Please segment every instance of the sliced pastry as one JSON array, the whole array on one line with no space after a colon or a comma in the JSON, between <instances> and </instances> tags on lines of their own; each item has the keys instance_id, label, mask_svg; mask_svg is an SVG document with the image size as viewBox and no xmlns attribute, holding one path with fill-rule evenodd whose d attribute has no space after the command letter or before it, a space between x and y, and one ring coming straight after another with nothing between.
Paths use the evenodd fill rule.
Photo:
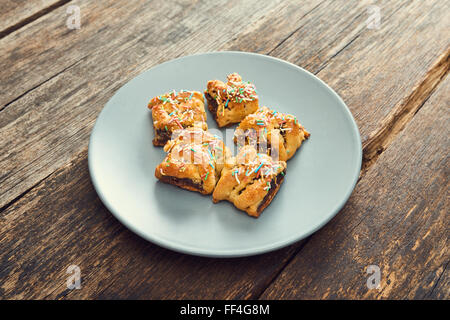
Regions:
<instances>
[{"instance_id":1,"label":"sliced pastry","mask_svg":"<svg viewBox=\"0 0 450 320\"><path fill-rule=\"evenodd\" d=\"M219 178L225 163L229 159L230 151L219 137L212 134L199 128L192 127L176 132L174 139L168 141L164 148L167 154L163 162L158 165L155 170L155 176L163 182L169 183L188 190L195 191L205 194L211 194Z\"/></svg>"},{"instance_id":2,"label":"sliced pastry","mask_svg":"<svg viewBox=\"0 0 450 320\"><path fill-rule=\"evenodd\" d=\"M213 193L213 201L216 203L222 200L226 200L231 202L239 209L244 211L249 215L253 217L259 217L261 213L271 202L277 193L283 181L286 170L286 162L282 161L275 161L269 156L265 154L258 154L256 150L251 146L244 146L240 150L237 156L225 165L220 178Z\"/></svg>"},{"instance_id":3,"label":"sliced pastry","mask_svg":"<svg viewBox=\"0 0 450 320\"><path fill-rule=\"evenodd\" d=\"M254 85L249 82L244 82L239 74L234 73L227 76L228 81L225 83L219 80L214 80L208 81L205 96L208 103L208 107L219 127L223 127L231 124L240 122L242 120L249 114L255 112L258 108L258 97Z\"/></svg>"},{"instance_id":4,"label":"sliced pastry","mask_svg":"<svg viewBox=\"0 0 450 320\"><path fill-rule=\"evenodd\" d=\"M251 145L257 149L259 153L266 153L276 160L286 161L292 157L305 139L307 139L310 135L298 121L295 116L278 112L262 106L258 111L245 117L245 118L239 125L235 132L234 139L235 143L239 145Z\"/></svg>"},{"instance_id":5,"label":"sliced pastry","mask_svg":"<svg viewBox=\"0 0 450 320\"><path fill-rule=\"evenodd\" d=\"M152 98L147 107L152 110L152 114L155 136L152 143L156 146L164 146L171 138L175 131L191 127L198 127L204 130L208 129L206 121L206 114L204 104L204 99L202 93L197 91L186 91L182 90L179 92L174 91Z\"/></svg>"}]
</instances>

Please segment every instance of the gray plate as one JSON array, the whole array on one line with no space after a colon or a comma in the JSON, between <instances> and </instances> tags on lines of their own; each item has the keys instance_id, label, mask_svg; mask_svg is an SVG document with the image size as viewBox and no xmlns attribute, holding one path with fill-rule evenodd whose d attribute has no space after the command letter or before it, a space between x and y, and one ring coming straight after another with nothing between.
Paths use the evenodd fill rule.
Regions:
<instances>
[{"instance_id":1,"label":"gray plate","mask_svg":"<svg viewBox=\"0 0 450 320\"><path fill-rule=\"evenodd\" d=\"M337 214L349 197L356 183L361 166L362 154L360 135L352 115L340 97L322 81L310 73L292 64L268 56L237 52L217 52L184 57L161 64L141 74L122 87L110 100L100 114L91 135L88 156L91 178L99 196L108 209L127 227L144 238L161 246L177 251L201 256L230 257L255 255L286 246L307 236L319 229ZM203 91L209 79L225 79L227 74L238 71L245 81L252 81L256 86L261 103L281 112L294 114L312 135L288 163L287 174L278 194L258 219L251 218L227 202L213 204L210 196L205 196L159 182L154 176L155 167L166 155L161 148L152 146L153 132L151 113L147 108L147 103L152 97L174 89L182 89ZM217 126L207 110L209 127L217 131ZM229 147L234 147L230 138L224 138Z\"/></svg>"}]
</instances>

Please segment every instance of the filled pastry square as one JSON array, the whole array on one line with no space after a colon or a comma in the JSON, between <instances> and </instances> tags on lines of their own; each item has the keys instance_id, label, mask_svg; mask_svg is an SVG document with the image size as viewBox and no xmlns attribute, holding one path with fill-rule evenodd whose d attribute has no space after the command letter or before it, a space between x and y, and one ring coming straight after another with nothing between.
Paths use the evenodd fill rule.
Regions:
<instances>
[{"instance_id":1,"label":"filled pastry square","mask_svg":"<svg viewBox=\"0 0 450 320\"><path fill-rule=\"evenodd\" d=\"M295 116L275 111L265 107L261 107L254 113L247 116L239 125L235 132L234 139L235 143L239 145L251 145L256 148L258 152L267 154L276 160L286 161L293 157L297 150L305 139L307 139L310 135L299 122Z\"/></svg>"},{"instance_id":2,"label":"filled pastry square","mask_svg":"<svg viewBox=\"0 0 450 320\"><path fill-rule=\"evenodd\" d=\"M152 114L155 136L152 143L156 146L163 146L169 141L176 130L182 130L191 127L198 127L207 130L206 115L204 104L204 99L202 93L197 91L188 91L182 90L178 92L174 91L152 98L147 107L152 110Z\"/></svg>"},{"instance_id":3,"label":"filled pastry square","mask_svg":"<svg viewBox=\"0 0 450 320\"><path fill-rule=\"evenodd\" d=\"M254 85L249 82L244 82L239 74L234 73L227 76L227 83L217 80L208 81L205 96L208 103L208 107L219 127L223 127L235 123L239 122L245 118L245 116L254 112L258 109L258 96Z\"/></svg>"},{"instance_id":4,"label":"filled pastry square","mask_svg":"<svg viewBox=\"0 0 450 320\"><path fill-rule=\"evenodd\" d=\"M261 212L269 205L277 193L283 181L286 171L286 162L282 161L275 161L269 156L265 154L260 154L251 146L244 146L240 150L237 156L227 163L223 169L221 176L213 193L213 201L216 203L222 200L226 200L233 203L239 209L256 218L260 216Z\"/></svg>"},{"instance_id":5,"label":"filled pastry square","mask_svg":"<svg viewBox=\"0 0 450 320\"><path fill-rule=\"evenodd\" d=\"M224 166L229 158L230 152L219 137L212 134L199 128L193 127L178 131L173 139L168 141L163 150L168 153L164 160L155 168L155 177L164 182L175 185L181 188L206 194L212 194Z\"/></svg>"}]
</instances>

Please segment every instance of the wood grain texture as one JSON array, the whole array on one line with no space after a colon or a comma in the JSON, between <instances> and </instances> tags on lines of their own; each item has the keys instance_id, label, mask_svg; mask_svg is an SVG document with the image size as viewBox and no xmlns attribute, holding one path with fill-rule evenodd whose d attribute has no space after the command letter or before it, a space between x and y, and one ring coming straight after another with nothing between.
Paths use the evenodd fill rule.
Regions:
<instances>
[{"instance_id":1,"label":"wood grain texture","mask_svg":"<svg viewBox=\"0 0 450 320\"><path fill-rule=\"evenodd\" d=\"M395 138L398 133L402 131L405 126L419 110L440 82L445 78L449 71L450 67L450 47L436 61L436 62L426 74L422 82L414 87L412 91L406 99L383 119L378 128L364 144L363 153L364 160L362 170L364 171L374 163L378 157L389 145Z\"/></svg>"},{"instance_id":2,"label":"wood grain texture","mask_svg":"<svg viewBox=\"0 0 450 320\"><path fill-rule=\"evenodd\" d=\"M66 293L65 280L67 276L65 272L68 264L79 263L83 270L83 281L90 284L81 292L71 292L85 297L114 296L130 297L134 296L149 297L250 297L260 293L279 270L287 258L291 256L295 248L287 248L274 254L233 261L200 259L177 254L159 248L139 239L126 230L103 208L90 184L86 163L86 152L81 152L77 158L42 182L0 214L7 221L15 221L15 229L10 225L3 231L2 238L7 239L2 246L2 266L6 266L1 277L4 296L16 298L29 297L65 297ZM106 249L105 244L109 245L111 241L87 239L85 243L79 240L80 225L85 225L92 221L92 229L87 234L101 234L114 239L124 237L126 246L121 249ZM29 199L37 199L36 208L42 208L44 215L36 214L38 220L30 224L30 218L26 213L32 205ZM152 274L161 274L171 271L172 277L163 276L162 286L155 286L154 291L148 291L150 284L159 280L152 278ZM40 249L33 245L33 249L15 241L28 235L32 235L34 244L39 243ZM61 233L57 232L61 225L65 225L74 219L71 215L75 210L80 213L80 220L74 220L72 237L68 227L62 228ZM57 127L52 127L33 142L34 129L24 140L33 143L50 134ZM27 283L36 283L37 273L49 289L27 287ZM138 269L131 270L129 275L123 272L123 267L134 263L142 258ZM55 211L58 211L59 227L52 228L51 234L46 234L47 223L55 224ZM15 278L20 272L23 286L18 285ZM78 77L72 77L74 82L83 78L84 67ZM31 128L40 127L28 119L27 126ZM110 253L115 251L122 261L115 260ZM118 55L114 60L119 66L123 55ZM22 265L31 265L25 273L21 273ZM66 114L67 110L58 109L53 106L53 111ZM113 228L107 231L102 228L107 227L109 218ZM40 118L37 123L50 120L35 113ZM91 267L100 265L110 265L105 269ZM80 200L74 202L71 198L75 193ZM131 273L137 281L129 284ZM75 150L72 145L68 144L66 151ZM167 256L166 263L160 264L162 257ZM186 277L197 279L193 285ZM24 211L19 209L24 203L28 209ZM55 244L61 245L64 250L57 250ZM142 272L149 281L139 278ZM210 284L209 290L204 289L205 282ZM64 187L71 188L66 193L61 191ZM273 258L277 263L268 267ZM91 73L101 73L101 67ZM229 279L233 279L233 285L228 284ZM51 152L63 152L53 148ZM3 113L14 109L8 107ZM85 132L87 140L90 129ZM171 290L165 289L175 283ZM175 270L172 264L182 269ZM85 211L81 208L89 204ZM66 239L59 242L58 237ZM140 256L136 250L142 250ZM65 87L63 81L60 88ZM97 112L102 108L99 104ZM111 79L104 79L109 83ZM92 246L87 248L89 242Z\"/></svg>"},{"instance_id":3,"label":"wood grain texture","mask_svg":"<svg viewBox=\"0 0 450 320\"><path fill-rule=\"evenodd\" d=\"M447 264L441 268L439 268L438 272L440 272L439 278L438 279L434 281L434 285L429 294L426 294L424 298L429 299L444 300L448 300L450 296L450 271L448 268L449 263L447 261Z\"/></svg>"},{"instance_id":4,"label":"wood grain texture","mask_svg":"<svg viewBox=\"0 0 450 320\"><path fill-rule=\"evenodd\" d=\"M191 52L200 52L202 46L216 42L225 43L244 27L258 20L279 4L280 0L268 0L264 7L256 6L256 1L220 1L208 2L183 0L175 2L156 0L150 1L136 0L120 3L110 0L101 2L89 0L90 1L73 1L29 25L26 30L20 30L0 40L0 54L5 58L0 61L2 78L7 79L0 95L0 107L4 108L27 92L36 88L57 75L85 56L106 54L116 49L122 54L133 46L134 55L124 58L121 64L143 64L150 65ZM66 10L69 5L79 5L81 15L81 30L69 30L65 24L67 17ZM133 60L137 54L141 60ZM246 20L241 19L245 12ZM177 46L187 44L186 48ZM104 68L110 68L105 62ZM201 38L207 34L209 38Z\"/></svg>"},{"instance_id":5,"label":"wood grain texture","mask_svg":"<svg viewBox=\"0 0 450 320\"><path fill-rule=\"evenodd\" d=\"M312 236L308 242L270 287L265 292L262 297L272 299L350 298L354 299L373 298L380 299L449 298L448 274L443 274L450 259L450 237L448 225L450 204L448 196L450 159L448 153L450 145L450 122L448 93L450 89L450 77L445 81L420 110L405 129L362 178L345 208L324 228ZM369 290L366 285L367 278L366 269L369 265L379 265L381 272L381 288Z\"/></svg>"},{"instance_id":6,"label":"wood grain texture","mask_svg":"<svg viewBox=\"0 0 450 320\"><path fill-rule=\"evenodd\" d=\"M380 29L366 29L367 14L366 10L371 2L359 7L350 2L346 8L351 16L340 15L339 8L326 7L331 13L322 15L318 22L311 14L308 19L313 19L314 27L301 28L271 53L276 56L302 66L315 73L340 94L351 110L358 124L365 145L385 126L388 126L390 117L404 108L405 102L408 98L405 93L411 93L426 80L428 72L436 65L440 65L448 57L441 55L450 47L450 4L431 1L411 2L383 1L375 3L380 7L381 19ZM327 47L321 48L328 43L321 37L336 39L331 50ZM347 31L339 32L334 36L335 25L344 24ZM333 2L336 7L340 4Z\"/></svg>"},{"instance_id":7,"label":"wood grain texture","mask_svg":"<svg viewBox=\"0 0 450 320\"><path fill-rule=\"evenodd\" d=\"M285 259L292 254L294 247L289 247L270 254L240 259L211 259L194 257L165 250L138 237L117 222L99 200L90 182L85 151L78 157L43 182L6 210L0 219L0 297L14 298L152 298L243 298L263 290L271 276ZM77 264L82 272L82 290L68 290L66 286L67 266Z\"/></svg>"},{"instance_id":8,"label":"wood grain texture","mask_svg":"<svg viewBox=\"0 0 450 320\"><path fill-rule=\"evenodd\" d=\"M70 1L71 0L35 0L31 1L27 0L3 0L1 4L0 17L0 38L1 38L35 20L58 7Z\"/></svg>"},{"instance_id":9,"label":"wood grain texture","mask_svg":"<svg viewBox=\"0 0 450 320\"><path fill-rule=\"evenodd\" d=\"M171 252L143 241L120 225L101 204L89 180L86 156L87 141L95 119L106 102L119 87L139 73L160 62L183 55L203 51L231 49L264 53L287 59L317 74L341 94L356 116L367 148L377 150L378 144L388 151L395 147L396 138L417 111L417 117L424 112L421 108L448 70L448 22L445 2L424 1L422 5L397 1L381 2L382 22L380 30L366 29L367 7L373 1L303 1L267 1L263 7L252 1L195 2L184 0L171 3L157 1L120 1L72 1L82 8L82 30L68 30L65 26L65 5L0 40L0 52L5 59L0 61L0 74L6 81L0 99L0 209L0 298L257 298L300 250L306 241L273 253L249 258L221 260L191 257ZM423 285L417 281L410 286L430 297L448 297L448 272L443 264L427 276L434 289L416 289ZM66 290L66 269L71 264L77 264L82 268L83 290ZM384 135L378 134L398 120L397 113L404 114L404 123ZM383 152L378 160L374 156L370 173L385 156ZM380 217L371 217L373 223L391 224ZM361 204L360 193L347 205ZM395 240L392 233L386 232L382 241ZM354 219L362 219L361 212L354 209ZM430 238L425 238L425 245L432 246ZM366 192L374 199L381 191L377 193ZM409 189L399 188L398 192L407 193ZM381 135L379 142L370 142ZM391 296L401 292L397 288Z\"/></svg>"},{"instance_id":10,"label":"wood grain texture","mask_svg":"<svg viewBox=\"0 0 450 320\"><path fill-rule=\"evenodd\" d=\"M89 135L96 117L106 102L119 87L136 75L167 58L195 52L202 49L206 51L219 47L240 31L247 21L257 20L268 10L272 10L271 3L259 10L252 10L245 21L239 17L240 10L249 11L257 2L246 1L244 6L238 6L228 1L229 10L216 11L218 4L208 2L194 5L183 2L177 7L164 1L136 2L127 6L115 1L86 1L80 4L83 15L81 32L86 32L83 37L73 30L68 30L61 22L59 9L47 15L41 26L37 24L35 38L40 29L50 24L49 31L55 33L48 39L57 38L64 43L49 41L63 51L64 69L48 79L41 79L44 83L23 96L0 112L0 148L7 151L0 156L0 183L3 191L0 195L0 208L24 192L68 161L87 146ZM41 70L51 69L57 58L44 54L45 62L33 54L35 41L28 44L28 49L18 46L23 51L19 56L31 54L37 61L23 59L30 68L22 79L34 79L33 73L40 74ZM169 11L171 19L164 16ZM71 62L67 67L65 58ZM78 36L86 41L77 41ZM221 37L211 36L221 33ZM68 34L66 39L63 34Z\"/></svg>"},{"instance_id":11,"label":"wood grain texture","mask_svg":"<svg viewBox=\"0 0 450 320\"><path fill-rule=\"evenodd\" d=\"M392 115L402 109L411 89L421 84L446 47L446 11L438 7L438 3L424 2L422 6L393 1L382 3L383 21L381 30L372 30L365 28L367 1L336 1L332 5L308 0L299 7L296 1L269 2L262 8L249 1L244 7L228 1L226 11L217 11L218 4L208 2L193 5L186 1L172 5L165 2L129 2L125 5L112 1L97 2L86 1L81 3L82 30L68 30L61 20L65 7L57 9L36 22L0 41L12 41L13 46L4 46L6 58L0 68L3 78L9 79L0 95L0 101L14 100L0 112L0 149L7 150L0 159L0 183L4 191L0 195L0 208L14 200L71 159L87 146L88 136L98 113L114 91L137 74L164 60L195 52L224 49L256 50L290 60L315 72L341 94L354 113L359 124L365 145L369 143L370 136L376 137L380 123L390 126ZM411 39L400 46L394 44L402 40L405 33ZM420 106L427 96L421 95L414 102ZM432 30L437 39L429 40L428 36ZM170 12L170 20L160 13ZM411 68L402 73L403 64ZM383 63L373 62L378 60L383 56ZM427 15L421 13L426 9L430 9ZM41 29L49 30L43 36ZM246 13L245 21L239 17ZM370 150L378 148L372 144ZM413 47L415 54L410 54Z\"/></svg>"}]
</instances>

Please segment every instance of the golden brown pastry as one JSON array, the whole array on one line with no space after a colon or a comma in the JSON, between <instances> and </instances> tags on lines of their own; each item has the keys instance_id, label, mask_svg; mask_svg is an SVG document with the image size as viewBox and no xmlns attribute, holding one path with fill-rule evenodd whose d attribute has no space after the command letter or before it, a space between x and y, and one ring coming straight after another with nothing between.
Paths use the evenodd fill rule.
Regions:
<instances>
[{"instance_id":1,"label":"golden brown pastry","mask_svg":"<svg viewBox=\"0 0 450 320\"><path fill-rule=\"evenodd\" d=\"M241 122L235 132L234 141L239 145L253 145L259 152L269 154L273 159L277 160L286 161L292 157L305 139L307 139L310 135L298 121L295 116L274 111L266 107L260 107L257 112L249 115Z\"/></svg>"},{"instance_id":2,"label":"golden brown pastry","mask_svg":"<svg viewBox=\"0 0 450 320\"><path fill-rule=\"evenodd\" d=\"M239 209L244 211L249 215L253 217L259 217L261 213L271 202L277 193L283 181L286 170L286 162L282 161L274 161L268 155L260 154L251 146L244 146L240 150L237 156L227 163L223 169L220 179L213 193L213 201L216 203L222 200L227 200L233 203Z\"/></svg>"},{"instance_id":3,"label":"golden brown pastry","mask_svg":"<svg viewBox=\"0 0 450 320\"><path fill-rule=\"evenodd\" d=\"M217 80L208 81L205 94L208 104L208 108L211 112L219 127L225 126L239 122L246 117L245 116L254 112L258 109L258 97L254 85L249 82L243 82L241 76L236 73L228 75L227 83Z\"/></svg>"},{"instance_id":4,"label":"golden brown pastry","mask_svg":"<svg viewBox=\"0 0 450 320\"><path fill-rule=\"evenodd\" d=\"M170 140L173 133L177 130L181 130L190 127L201 127L204 131L208 129L206 121L206 114L204 106L204 99L202 93L197 91L186 91L182 90L178 93L174 91L152 98L147 107L152 110L152 114L155 136L152 143L156 146L164 146L168 140Z\"/></svg>"},{"instance_id":5,"label":"golden brown pastry","mask_svg":"<svg viewBox=\"0 0 450 320\"><path fill-rule=\"evenodd\" d=\"M205 194L211 194L215 187L225 163L229 159L230 152L223 142L220 138L200 128L191 127L177 132L176 137L172 140L168 141L163 150L168 153L163 162L158 165L155 170L155 176L162 181L188 190L195 191Z\"/></svg>"}]
</instances>

